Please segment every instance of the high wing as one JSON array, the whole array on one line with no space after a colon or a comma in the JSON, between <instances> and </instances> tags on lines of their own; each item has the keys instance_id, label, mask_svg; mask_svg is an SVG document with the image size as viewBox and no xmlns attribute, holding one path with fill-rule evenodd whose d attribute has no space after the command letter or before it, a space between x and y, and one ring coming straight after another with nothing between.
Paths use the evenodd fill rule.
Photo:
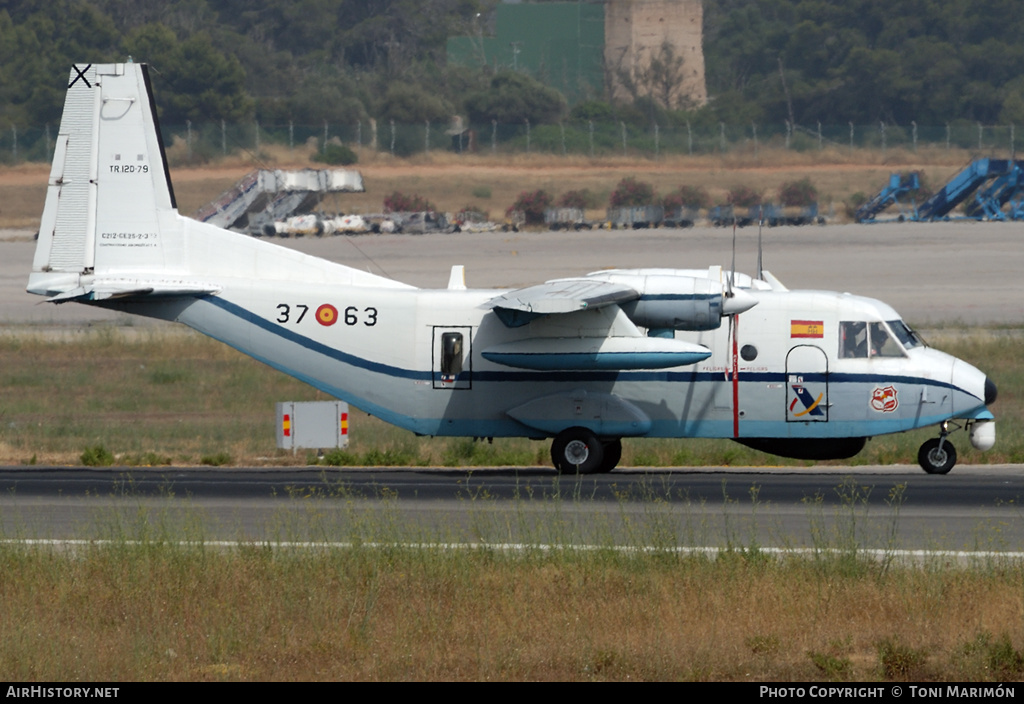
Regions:
<instances>
[{"instance_id":1,"label":"high wing","mask_svg":"<svg viewBox=\"0 0 1024 704\"><path fill-rule=\"evenodd\" d=\"M569 278L553 280L537 285L508 292L486 302L485 307L493 309L498 318L507 326L512 328L522 326L541 316L568 313L618 304L639 299L641 294L631 287L621 283L595 280L590 278Z\"/></svg>"}]
</instances>

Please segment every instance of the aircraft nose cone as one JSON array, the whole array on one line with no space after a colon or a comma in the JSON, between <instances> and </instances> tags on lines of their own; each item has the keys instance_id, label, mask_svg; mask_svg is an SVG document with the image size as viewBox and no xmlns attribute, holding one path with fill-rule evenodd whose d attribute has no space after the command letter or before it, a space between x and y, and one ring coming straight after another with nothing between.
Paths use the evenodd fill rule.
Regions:
<instances>
[{"instance_id":1,"label":"aircraft nose cone","mask_svg":"<svg viewBox=\"0 0 1024 704\"><path fill-rule=\"evenodd\" d=\"M997 387L986 375L984 390L984 400L986 405L990 405L997 399Z\"/></svg>"}]
</instances>

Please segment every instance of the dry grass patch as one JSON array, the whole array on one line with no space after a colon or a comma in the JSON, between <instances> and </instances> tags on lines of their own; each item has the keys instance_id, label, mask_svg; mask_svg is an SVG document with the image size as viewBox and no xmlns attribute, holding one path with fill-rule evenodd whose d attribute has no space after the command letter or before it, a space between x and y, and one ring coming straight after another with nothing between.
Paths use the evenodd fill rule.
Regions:
<instances>
[{"instance_id":1,"label":"dry grass patch","mask_svg":"<svg viewBox=\"0 0 1024 704\"><path fill-rule=\"evenodd\" d=\"M0 669L19 680L93 679L104 680L703 680L987 680L1019 675L1020 568L892 570L882 573L875 564L853 560L773 560L750 553L729 553L716 560L611 552L506 553L358 548L301 552L257 545L226 551L151 542L90 547L72 556L43 548L0 548L0 590L6 607L0 618Z\"/></svg>"}]
</instances>

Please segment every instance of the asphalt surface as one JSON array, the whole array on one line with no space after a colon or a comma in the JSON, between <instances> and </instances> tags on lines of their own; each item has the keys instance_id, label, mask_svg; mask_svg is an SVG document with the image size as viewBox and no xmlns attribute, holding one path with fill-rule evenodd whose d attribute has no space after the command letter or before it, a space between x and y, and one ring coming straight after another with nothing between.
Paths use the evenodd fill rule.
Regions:
<instances>
[{"instance_id":1,"label":"asphalt surface","mask_svg":"<svg viewBox=\"0 0 1024 704\"><path fill-rule=\"evenodd\" d=\"M254 469L172 468L136 469L0 468L0 528L5 538L62 539L139 538L268 541L307 541L400 540L422 542L542 543L546 544L743 547L846 547L946 550L1024 551L1024 467L1017 465L959 466L948 476L931 476L909 466L811 469L717 468L658 470L619 470L606 475L583 477L558 476L548 468L454 470L438 468Z\"/></svg>"}]
</instances>

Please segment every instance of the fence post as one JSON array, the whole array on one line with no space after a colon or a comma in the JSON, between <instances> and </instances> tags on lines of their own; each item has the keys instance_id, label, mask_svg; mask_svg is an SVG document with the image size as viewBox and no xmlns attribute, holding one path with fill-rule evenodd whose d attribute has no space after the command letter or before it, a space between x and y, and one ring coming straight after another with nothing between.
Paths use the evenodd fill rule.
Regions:
<instances>
[{"instance_id":1,"label":"fence post","mask_svg":"<svg viewBox=\"0 0 1024 704\"><path fill-rule=\"evenodd\" d=\"M191 120L186 119L187 137L186 141L187 151L187 162L191 164L192 158L192 139Z\"/></svg>"},{"instance_id":2,"label":"fence post","mask_svg":"<svg viewBox=\"0 0 1024 704\"><path fill-rule=\"evenodd\" d=\"M754 147L754 155L756 161L758 154L758 147L757 130L756 123L752 122L753 143Z\"/></svg>"},{"instance_id":3,"label":"fence post","mask_svg":"<svg viewBox=\"0 0 1024 704\"><path fill-rule=\"evenodd\" d=\"M725 151L725 147L726 143L725 138L725 122L720 122L720 150L723 154Z\"/></svg>"},{"instance_id":4,"label":"fence post","mask_svg":"<svg viewBox=\"0 0 1024 704\"><path fill-rule=\"evenodd\" d=\"M624 121L620 121L622 137L623 150L624 156L627 156L627 138L626 127Z\"/></svg>"},{"instance_id":5,"label":"fence post","mask_svg":"<svg viewBox=\"0 0 1024 704\"><path fill-rule=\"evenodd\" d=\"M16 163L18 159L17 132L17 129L15 125L12 125L12 134L13 138L12 149L12 153L14 162Z\"/></svg>"},{"instance_id":6,"label":"fence post","mask_svg":"<svg viewBox=\"0 0 1024 704\"><path fill-rule=\"evenodd\" d=\"M559 125L560 126L561 140L562 153L564 157L567 153L566 149L565 136L564 123L560 122Z\"/></svg>"},{"instance_id":7,"label":"fence post","mask_svg":"<svg viewBox=\"0 0 1024 704\"><path fill-rule=\"evenodd\" d=\"M389 120L391 133L390 150L391 155L394 156L394 152L396 136L395 125L395 121L392 119Z\"/></svg>"},{"instance_id":8,"label":"fence post","mask_svg":"<svg viewBox=\"0 0 1024 704\"><path fill-rule=\"evenodd\" d=\"M588 120L589 128L589 139L590 157L593 158L594 156L594 125L593 120Z\"/></svg>"},{"instance_id":9,"label":"fence post","mask_svg":"<svg viewBox=\"0 0 1024 704\"><path fill-rule=\"evenodd\" d=\"M785 121L786 130L785 147L787 150L790 148L792 131L792 123L788 120Z\"/></svg>"},{"instance_id":10,"label":"fence post","mask_svg":"<svg viewBox=\"0 0 1024 704\"><path fill-rule=\"evenodd\" d=\"M322 143L322 147L321 152L326 154L326 148L328 140L328 123L325 118L323 123L324 129L324 133Z\"/></svg>"},{"instance_id":11,"label":"fence post","mask_svg":"<svg viewBox=\"0 0 1024 704\"><path fill-rule=\"evenodd\" d=\"M849 123L850 133L850 152L852 156L854 149L854 124L851 120Z\"/></svg>"},{"instance_id":12,"label":"fence post","mask_svg":"<svg viewBox=\"0 0 1024 704\"><path fill-rule=\"evenodd\" d=\"M356 138L357 144L360 148L362 145L362 139L361 120L357 121Z\"/></svg>"},{"instance_id":13,"label":"fence post","mask_svg":"<svg viewBox=\"0 0 1024 704\"><path fill-rule=\"evenodd\" d=\"M494 119L492 119L492 127L491 148L492 154L496 154L496 133L497 121Z\"/></svg>"},{"instance_id":14,"label":"fence post","mask_svg":"<svg viewBox=\"0 0 1024 704\"><path fill-rule=\"evenodd\" d=\"M657 159L660 155L660 138L659 127L657 123L654 123L655 150L655 158Z\"/></svg>"},{"instance_id":15,"label":"fence post","mask_svg":"<svg viewBox=\"0 0 1024 704\"><path fill-rule=\"evenodd\" d=\"M291 119L289 122L289 150L294 152L294 127L293 122Z\"/></svg>"},{"instance_id":16,"label":"fence post","mask_svg":"<svg viewBox=\"0 0 1024 704\"><path fill-rule=\"evenodd\" d=\"M886 126L884 122L880 122L880 126L882 145L883 159L885 158L887 146L886 137Z\"/></svg>"},{"instance_id":17,"label":"fence post","mask_svg":"<svg viewBox=\"0 0 1024 704\"><path fill-rule=\"evenodd\" d=\"M817 123L817 135L818 139L819 151L823 149L822 128L820 120Z\"/></svg>"},{"instance_id":18,"label":"fence post","mask_svg":"<svg viewBox=\"0 0 1024 704\"><path fill-rule=\"evenodd\" d=\"M916 155L917 149L917 137L918 139L917 125L916 121L912 121L912 150Z\"/></svg>"},{"instance_id":19,"label":"fence post","mask_svg":"<svg viewBox=\"0 0 1024 704\"><path fill-rule=\"evenodd\" d=\"M261 150L260 133L260 126L258 121L255 121L255 139L256 153L258 156Z\"/></svg>"},{"instance_id":20,"label":"fence post","mask_svg":"<svg viewBox=\"0 0 1024 704\"><path fill-rule=\"evenodd\" d=\"M686 122L688 137L688 152L692 157L693 151L693 143L691 125L689 121Z\"/></svg>"},{"instance_id":21,"label":"fence post","mask_svg":"<svg viewBox=\"0 0 1024 704\"><path fill-rule=\"evenodd\" d=\"M226 123L223 118L221 121L221 130L222 156L226 156Z\"/></svg>"},{"instance_id":22,"label":"fence post","mask_svg":"<svg viewBox=\"0 0 1024 704\"><path fill-rule=\"evenodd\" d=\"M1015 127L1012 122L1010 125L1010 160L1015 162Z\"/></svg>"},{"instance_id":23,"label":"fence post","mask_svg":"<svg viewBox=\"0 0 1024 704\"><path fill-rule=\"evenodd\" d=\"M45 137L46 151L46 155L52 158L52 152L50 128L48 122L45 126Z\"/></svg>"},{"instance_id":24,"label":"fence post","mask_svg":"<svg viewBox=\"0 0 1024 704\"><path fill-rule=\"evenodd\" d=\"M950 149L951 141L951 132L950 123L946 121L946 147L947 153Z\"/></svg>"},{"instance_id":25,"label":"fence post","mask_svg":"<svg viewBox=\"0 0 1024 704\"><path fill-rule=\"evenodd\" d=\"M430 148L430 124L429 120L425 120L425 152L429 152Z\"/></svg>"},{"instance_id":26,"label":"fence post","mask_svg":"<svg viewBox=\"0 0 1024 704\"><path fill-rule=\"evenodd\" d=\"M978 149L979 153L983 150L983 127L981 122L977 122L978 130Z\"/></svg>"},{"instance_id":27,"label":"fence post","mask_svg":"<svg viewBox=\"0 0 1024 704\"><path fill-rule=\"evenodd\" d=\"M526 131L526 150L528 154L530 152L531 144L531 135L530 122L528 118L525 119Z\"/></svg>"}]
</instances>

